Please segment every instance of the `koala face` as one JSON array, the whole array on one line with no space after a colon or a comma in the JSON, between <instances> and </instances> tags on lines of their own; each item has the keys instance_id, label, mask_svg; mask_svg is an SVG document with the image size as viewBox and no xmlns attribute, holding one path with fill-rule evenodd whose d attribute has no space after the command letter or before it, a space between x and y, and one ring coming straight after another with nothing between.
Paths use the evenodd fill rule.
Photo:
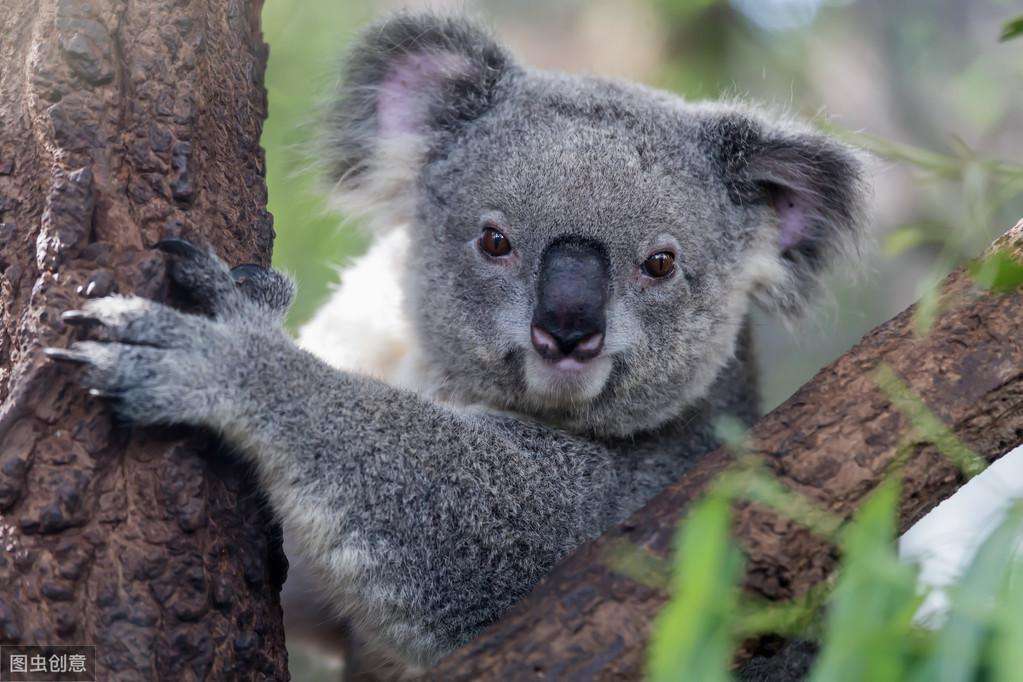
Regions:
<instances>
[{"instance_id":1,"label":"koala face","mask_svg":"<svg viewBox=\"0 0 1023 682\"><path fill-rule=\"evenodd\" d=\"M751 299L788 314L798 313L826 259L856 237L862 199L860 163L852 151L796 123L771 121L754 109L737 105L690 104L668 94L633 85L519 68L485 33L465 21L424 15L399 15L371 31L353 54L331 127L336 178L346 207L362 206L387 222L407 225L412 245L406 283L407 307L431 370L450 398L522 412L570 429L617 437L659 427L701 398L731 356Z\"/></svg>"},{"instance_id":2,"label":"koala face","mask_svg":"<svg viewBox=\"0 0 1023 682\"><path fill-rule=\"evenodd\" d=\"M679 413L681 406L701 396L732 351L751 285L747 266L763 246L748 226L761 218L731 202L712 158L685 140L699 137L698 125L670 102L652 104L647 93L598 81L525 75L503 99L425 166L417 183L410 309L450 387L462 395L576 427L600 429L621 421L619 429L650 428ZM627 113L636 126L600 116L602 109Z\"/></svg>"}]
</instances>

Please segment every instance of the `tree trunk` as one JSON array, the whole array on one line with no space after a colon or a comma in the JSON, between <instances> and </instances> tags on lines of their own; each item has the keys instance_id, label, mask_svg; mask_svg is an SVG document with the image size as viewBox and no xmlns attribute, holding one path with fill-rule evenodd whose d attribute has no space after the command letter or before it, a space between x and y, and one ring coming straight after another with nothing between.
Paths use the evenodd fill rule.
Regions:
<instances>
[{"instance_id":1,"label":"tree trunk","mask_svg":"<svg viewBox=\"0 0 1023 682\"><path fill-rule=\"evenodd\" d=\"M60 323L59 314L89 298L120 291L163 300L167 294L162 255L149 249L159 239L178 235L213 245L229 262L269 263L273 223L265 208L264 158L258 142L267 105L262 80L267 52L260 33L261 0L0 0L0 402L0 644L96 644L98 679L286 679L286 656L278 594L285 568L278 530L256 495L250 473L217 452L214 439L180 429L136 430L112 423L106 407L74 386L69 369L48 363L39 351L45 345L65 346L76 332Z\"/></svg>"},{"instance_id":2,"label":"tree trunk","mask_svg":"<svg viewBox=\"0 0 1023 682\"><path fill-rule=\"evenodd\" d=\"M945 455L963 453L962 443L990 462L1023 441L1023 291L1002 295L977 291L967 273L960 269L944 281L945 308L926 336L917 334L911 308L882 325L757 424L752 433L752 450L783 484L842 518L847 518L883 478L896 457L904 457L900 527L903 531L965 482L961 472ZM734 459L724 449L714 452L625 523L572 554L524 600L479 639L447 657L433 672L434 679L639 679L642 675L650 623L668 596L662 591L636 582L610 569L608 559L624 541L653 557L668 558L676 526L689 504ZM804 528L757 505L743 503L737 510L736 534L748 558L745 586L749 592L775 601L802 594L825 579L836 566L837 550ZM923 434L911 421L913 399L893 398L890 390L880 389L878 369L884 362L958 439ZM995 245L1012 250L1023 263L1023 220Z\"/></svg>"}]
</instances>

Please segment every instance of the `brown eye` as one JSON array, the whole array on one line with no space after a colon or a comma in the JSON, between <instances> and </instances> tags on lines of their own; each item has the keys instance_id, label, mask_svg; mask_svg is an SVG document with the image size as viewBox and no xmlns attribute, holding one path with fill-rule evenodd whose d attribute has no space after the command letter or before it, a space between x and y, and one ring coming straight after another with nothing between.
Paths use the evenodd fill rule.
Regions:
<instances>
[{"instance_id":1,"label":"brown eye","mask_svg":"<svg viewBox=\"0 0 1023 682\"><path fill-rule=\"evenodd\" d=\"M645 273L649 276L655 278L662 278L668 276L674 271L675 265L675 255L667 251L653 253L645 260L642 267Z\"/></svg>"},{"instance_id":2,"label":"brown eye","mask_svg":"<svg viewBox=\"0 0 1023 682\"><path fill-rule=\"evenodd\" d=\"M485 227L479 239L480 248L486 253L493 257L501 257L509 254L511 250L510 242L505 235L494 227Z\"/></svg>"}]
</instances>

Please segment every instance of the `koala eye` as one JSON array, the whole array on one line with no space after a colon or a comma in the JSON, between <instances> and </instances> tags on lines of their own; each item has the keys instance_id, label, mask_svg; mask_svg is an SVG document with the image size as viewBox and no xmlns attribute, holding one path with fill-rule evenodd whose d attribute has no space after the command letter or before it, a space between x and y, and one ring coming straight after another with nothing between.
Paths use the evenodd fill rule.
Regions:
<instances>
[{"instance_id":1,"label":"koala eye","mask_svg":"<svg viewBox=\"0 0 1023 682\"><path fill-rule=\"evenodd\" d=\"M673 273L675 268L675 254L669 251L662 251L650 255L644 262L642 266L644 273L653 278L663 278Z\"/></svg>"},{"instance_id":2,"label":"koala eye","mask_svg":"<svg viewBox=\"0 0 1023 682\"><path fill-rule=\"evenodd\" d=\"M494 227L489 225L484 228L479 240L479 246L488 255L494 257L499 257L508 255L511 251L511 246L509 241L503 233Z\"/></svg>"}]
</instances>

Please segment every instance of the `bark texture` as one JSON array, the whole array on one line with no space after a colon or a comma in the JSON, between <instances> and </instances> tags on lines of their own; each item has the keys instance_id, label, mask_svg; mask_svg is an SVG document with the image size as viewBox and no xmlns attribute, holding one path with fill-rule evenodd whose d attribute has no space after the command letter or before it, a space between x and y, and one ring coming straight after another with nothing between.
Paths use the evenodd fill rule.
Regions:
<instances>
[{"instance_id":1,"label":"bark texture","mask_svg":"<svg viewBox=\"0 0 1023 682\"><path fill-rule=\"evenodd\" d=\"M278 594L285 568L278 532L255 494L251 476L219 452L211 438L178 430L138 431L112 423L104 406L69 382L73 370L47 362L38 350L45 345L65 346L76 332L62 324L58 315L86 298L121 292L162 299L168 295L162 256L148 248L163 237L181 236L214 246L230 262L268 263L273 239L272 219L265 209L264 157L258 143L267 104L262 82L267 53L259 28L261 0L0 0L0 521L0 643L97 644L98 679L286 679L286 656Z\"/></svg>"},{"instance_id":2,"label":"bark texture","mask_svg":"<svg viewBox=\"0 0 1023 682\"><path fill-rule=\"evenodd\" d=\"M903 531L965 482L961 472L910 421L906 408L878 386L876 370L883 362L972 450L990 462L1023 441L1023 291L1000 295L979 291L962 269L944 281L945 309L926 336L917 334L911 308L876 329L757 424L752 433L752 448L783 484L846 519L882 479L897 456L906 456L900 526ZM675 528L690 502L733 461L725 450L714 452L625 523L571 555L523 601L479 639L446 658L433 672L434 679L557 679L562 680L641 679L650 623L668 595L613 572L605 558L624 540L656 557L669 557ZM746 504L737 509L736 535L749 558L745 586L752 593L777 601L797 596L827 578L838 558L835 548L798 525L756 505ZM1023 262L1023 220L995 245L1012 250Z\"/></svg>"}]
</instances>

